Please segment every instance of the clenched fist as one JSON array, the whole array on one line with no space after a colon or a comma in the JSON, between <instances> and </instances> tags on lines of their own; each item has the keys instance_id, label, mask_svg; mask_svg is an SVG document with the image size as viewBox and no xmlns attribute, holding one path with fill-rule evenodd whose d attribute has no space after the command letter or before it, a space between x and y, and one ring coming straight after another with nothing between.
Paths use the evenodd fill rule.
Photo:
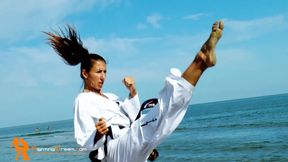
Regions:
<instances>
[{"instance_id":1,"label":"clenched fist","mask_svg":"<svg viewBox=\"0 0 288 162\"><path fill-rule=\"evenodd\" d=\"M131 77L124 77L123 82L125 86L126 86L130 93L130 97L133 97L137 94L136 89L135 82L133 78Z\"/></svg>"},{"instance_id":2,"label":"clenched fist","mask_svg":"<svg viewBox=\"0 0 288 162\"><path fill-rule=\"evenodd\" d=\"M106 134L107 134L108 130L108 128L106 124L106 120L102 117L102 119L101 117L97 123L96 124L96 128L97 132L96 136L98 133L101 137Z\"/></svg>"}]
</instances>

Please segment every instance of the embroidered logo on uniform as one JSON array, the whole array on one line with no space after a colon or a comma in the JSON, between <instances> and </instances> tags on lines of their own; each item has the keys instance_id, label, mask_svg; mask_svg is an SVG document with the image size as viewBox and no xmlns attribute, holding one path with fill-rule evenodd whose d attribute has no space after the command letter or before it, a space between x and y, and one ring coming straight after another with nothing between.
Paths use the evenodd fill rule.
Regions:
<instances>
[{"instance_id":1,"label":"embroidered logo on uniform","mask_svg":"<svg viewBox=\"0 0 288 162\"><path fill-rule=\"evenodd\" d=\"M150 123L157 121L157 118L155 118L151 120L146 122L145 123L140 126L142 127L148 125Z\"/></svg>"}]
</instances>

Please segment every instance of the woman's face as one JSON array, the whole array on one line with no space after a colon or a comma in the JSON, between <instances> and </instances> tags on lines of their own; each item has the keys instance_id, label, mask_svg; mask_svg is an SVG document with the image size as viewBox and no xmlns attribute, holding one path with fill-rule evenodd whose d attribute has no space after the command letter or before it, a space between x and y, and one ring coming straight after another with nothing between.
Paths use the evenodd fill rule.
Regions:
<instances>
[{"instance_id":1,"label":"woman's face","mask_svg":"<svg viewBox=\"0 0 288 162\"><path fill-rule=\"evenodd\" d=\"M93 65L90 71L87 74L86 70L83 70L82 73L83 77L84 76L85 83L85 87L84 88L97 93L100 93L106 77L106 66L105 62L101 60L96 60L98 61L93 61Z\"/></svg>"}]
</instances>

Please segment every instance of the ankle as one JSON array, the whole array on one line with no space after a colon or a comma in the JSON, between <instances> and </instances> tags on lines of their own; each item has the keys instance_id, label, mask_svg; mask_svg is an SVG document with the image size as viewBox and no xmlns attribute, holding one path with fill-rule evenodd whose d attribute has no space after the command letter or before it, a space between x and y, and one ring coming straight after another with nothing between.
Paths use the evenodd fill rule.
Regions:
<instances>
[{"instance_id":1,"label":"ankle","mask_svg":"<svg viewBox=\"0 0 288 162\"><path fill-rule=\"evenodd\" d=\"M210 67L208 63L207 64L208 60L208 57L201 51L199 51L194 60L195 61L195 65L199 67L198 68L203 70L203 71L207 69L209 67Z\"/></svg>"}]
</instances>

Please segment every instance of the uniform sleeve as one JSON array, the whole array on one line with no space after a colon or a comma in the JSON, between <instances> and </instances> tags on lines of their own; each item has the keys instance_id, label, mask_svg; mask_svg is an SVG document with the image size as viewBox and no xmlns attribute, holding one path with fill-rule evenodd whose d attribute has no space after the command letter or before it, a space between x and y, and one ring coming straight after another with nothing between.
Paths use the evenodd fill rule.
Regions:
<instances>
[{"instance_id":1,"label":"uniform sleeve","mask_svg":"<svg viewBox=\"0 0 288 162\"><path fill-rule=\"evenodd\" d=\"M129 117L130 121L133 122L137 116L140 110L140 106L141 108L139 97L137 93L133 98L127 98L123 101L120 101L118 96L114 94L110 93L105 93L106 96L108 96L108 98L112 100L118 104L121 110L125 115Z\"/></svg>"},{"instance_id":2,"label":"uniform sleeve","mask_svg":"<svg viewBox=\"0 0 288 162\"><path fill-rule=\"evenodd\" d=\"M78 97L75 101L74 108L74 132L75 138L78 144L82 147L86 148L90 150L94 150L98 149L98 159L101 159L102 153L104 157L104 147L103 147L105 140L105 135L94 144L94 140L96 133L95 123L94 121L98 119L100 119L96 116L91 116L91 113L88 113L88 110L92 107L95 110L95 106L93 107L93 105L86 101L82 98L82 99ZM93 113L96 114L98 113Z\"/></svg>"},{"instance_id":3,"label":"uniform sleeve","mask_svg":"<svg viewBox=\"0 0 288 162\"><path fill-rule=\"evenodd\" d=\"M123 101L125 102L120 103L120 105L119 105L122 110L125 111L125 112L128 116L131 122L135 121L136 118L140 110L140 102L138 94L136 95L132 98L128 99L127 98Z\"/></svg>"}]
</instances>

